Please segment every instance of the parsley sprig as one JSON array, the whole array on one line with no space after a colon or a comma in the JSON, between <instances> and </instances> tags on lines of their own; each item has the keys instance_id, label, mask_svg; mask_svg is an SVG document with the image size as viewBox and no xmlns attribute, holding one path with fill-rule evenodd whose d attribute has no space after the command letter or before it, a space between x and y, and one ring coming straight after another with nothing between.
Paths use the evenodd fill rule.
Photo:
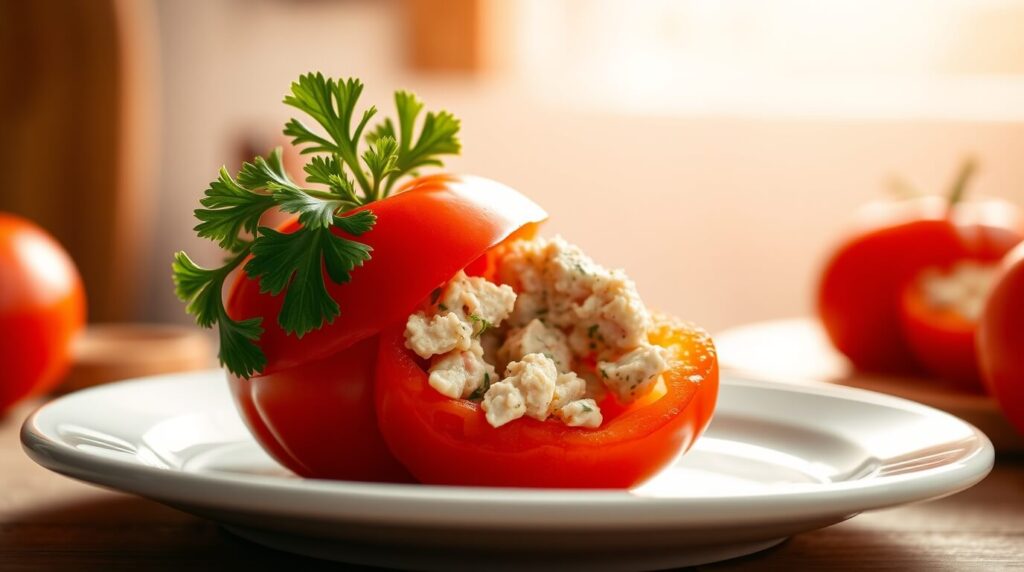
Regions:
<instances>
[{"instance_id":1,"label":"parsley sprig","mask_svg":"<svg viewBox=\"0 0 1024 572\"><path fill-rule=\"evenodd\" d=\"M357 115L357 104L364 85L357 79L330 79L317 72L300 76L283 102L303 112L319 124L320 134L295 117L288 121L283 131L304 154L314 154L304 169L310 189L292 181L284 167L281 148L244 164L234 178L224 167L208 188L195 215L200 222L194 229L199 236L216 242L230 254L222 266L208 269L195 263L185 252L176 252L172 266L175 292L201 327L219 327L221 363L236 376L249 377L266 366L266 359L257 342L264 331L261 317L236 320L229 316L221 298L225 280L237 267L259 281L261 292L285 296L277 320L284 331L299 337L334 321L342 311L327 289L327 279L339 284L351 281L353 271L371 259L372 247L356 239L371 230L377 220L371 209L354 210L389 196L397 181L425 166L442 166L441 156L459 153L459 120L446 111L427 113L422 122L418 122L424 104L413 94L403 91L395 92L398 129L389 117L366 131L377 110L372 106ZM283 233L259 224L264 214L273 207L298 216L299 228L292 233Z\"/></svg>"}]
</instances>

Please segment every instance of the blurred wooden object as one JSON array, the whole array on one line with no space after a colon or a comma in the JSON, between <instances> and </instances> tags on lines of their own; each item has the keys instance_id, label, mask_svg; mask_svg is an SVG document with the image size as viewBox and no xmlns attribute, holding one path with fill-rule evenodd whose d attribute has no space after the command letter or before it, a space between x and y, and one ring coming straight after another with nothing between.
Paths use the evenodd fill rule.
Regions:
<instances>
[{"instance_id":1,"label":"blurred wooden object","mask_svg":"<svg viewBox=\"0 0 1024 572\"><path fill-rule=\"evenodd\" d=\"M153 168L155 160L154 114L151 109L155 39L151 2L130 0L68 0L37 2L0 0L0 125L4 126L0 146L0 172L4 173L0 210L15 212L36 221L54 235L77 262L85 284L91 318L104 321L129 319L137 310L140 282L139 249L146 244L147 194L154 188Z\"/></svg>"},{"instance_id":2,"label":"blurred wooden object","mask_svg":"<svg viewBox=\"0 0 1024 572\"><path fill-rule=\"evenodd\" d=\"M154 324L95 324L86 328L73 347L72 366L60 390L66 392L72 391L109 382L150 375L202 369L206 369L215 365L212 342L203 331L195 327Z\"/></svg>"},{"instance_id":3,"label":"blurred wooden object","mask_svg":"<svg viewBox=\"0 0 1024 572\"><path fill-rule=\"evenodd\" d=\"M995 401L986 395L966 393L943 386L939 379L887 376L854 371L844 357L833 348L819 323L811 317L761 322L732 328L713 335L722 369L747 377L791 382L814 381L833 383L890 394L940 409L967 421L982 430L990 439L1000 453L1024 451L1024 440L1004 417Z\"/></svg>"},{"instance_id":4,"label":"blurred wooden object","mask_svg":"<svg viewBox=\"0 0 1024 572\"><path fill-rule=\"evenodd\" d=\"M483 0L405 0L409 60L412 67L419 71L471 72L480 71L485 65L483 22L484 13Z\"/></svg>"}]
</instances>

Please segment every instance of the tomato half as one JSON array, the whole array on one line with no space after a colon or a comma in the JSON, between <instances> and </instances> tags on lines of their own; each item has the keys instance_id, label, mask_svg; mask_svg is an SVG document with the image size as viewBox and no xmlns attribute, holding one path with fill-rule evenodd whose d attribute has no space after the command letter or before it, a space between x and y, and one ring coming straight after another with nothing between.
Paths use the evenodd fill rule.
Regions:
<instances>
[{"instance_id":1,"label":"tomato half","mask_svg":"<svg viewBox=\"0 0 1024 572\"><path fill-rule=\"evenodd\" d=\"M72 339L82 329L85 319L85 297L80 277L72 261L60 245L43 230L26 220L0 212L0 330L3 334L0 350L0 363L4 364L4 372L0 379L0 414L19 399L49 391L58 383L68 367Z\"/></svg>"},{"instance_id":2,"label":"tomato half","mask_svg":"<svg viewBox=\"0 0 1024 572\"><path fill-rule=\"evenodd\" d=\"M901 302L901 320L906 341L913 354L925 368L953 386L966 391L981 392L980 377L975 348L975 332L977 323L951 309L937 308L931 305L918 284L912 283L903 290Z\"/></svg>"},{"instance_id":3,"label":"tomato half","mask_svg":"<svg viewBox=\"0 0 1024 572\"><path fill-rule=\"evenodd\" d=\"M372 259L354 270L350 283L338 284L328 281L328 292L341 308L341 314L333 323L299 337L285 333L276 321L284 298L259 292L259 282L244 275L235 281L227 299L227 309L232 318L264 317L260 344L268 363L261 373L267 374L326 357L378 332L386 325L405 318L430 291L447 281L456 273L523 226L547 219L546 212L524 196L504 185L484 178L468 176L436 175L412 180L395 195L356 210L371 210L378 218L370 233L355 238L373 248ZM292 232L298 228L297 220L292 219L278 228L282 232Z\"/></svg>"},{"instance_id":4,"label":"tomato half","mask_svg":"<svg viewBox=\"0 0 1024 572\"><path fill-rule=\"evenodd\" d=\"M718 365L711 338L697 327L668 319L660 319L650 335L650 341L669 350L671 368L663 376L664 386L652 395L618 411L601 406L606 419L599 429L572 428L553 418L543 422L524 417L499 428L490 427L480 406L473 401L448 399L430 387L421 361L404 345L403 324L395 325L381 334L377 370L377 412L381 430L391 451L419 481L430 484L529 487L580 488L630 488L650 478L688 449L704 431L714 410L718 387Z\"/></svg>"},{"instance_id":5,"label":"tomato half","mask_svg":"<svg viewBox=\"0 0 1024 572\"><path fill-rule=\"evenodd\" d=\"M310 477L389 482L409 482L412 478L391 455L377 429L372 381L376 362L377 340L375 335L324 359L266 375L245 379L229 376L229 382L233 396L254 435L270 454L299 475Z\"/></svg>"},{"instance_id":6,"label":"tomato half","mask_svg":"<svg viewBox=\"0 0 1024 572\"><path fill-rule=\"evenodd\" d=\"M299 475L310 477L378 481L407 481L410 477L391 456L378 431L373 401L373 384L378 332L387 325L404 320L429 293L476 260L486 260L485 252L515 233L531 233L547 214L527 198L496 182L474 177L432 176L412 181L396 195L368 206L378 217L374 229L357 239L373 247L372 259L352 273L352 281L344 285L330 284L328 290L341 307L341 315L331 324L299 338L285 334L276 321L283 298L260 293L257 282L243 275L234 283L227 300L228 313L236 320L261 315L266 330L259 342L269 361L264 371L248 380L227 376L237 405L254 436L273 457ZM297 224L292 220L281 227L283 232L293 231Z\"/></svg>"},{"instance_id":7,"label":"tomato half","mask_svg":"<svg viewBox=\"0 0 1024 572\"><path fill-rule=\"evenodd\" d=\"M973 323L969 335L949 334L949 323L939 310L921 306L903 307L921 300L905 291L919 276L930 269L947 269L963 259L993 263L1024 237L1024 229L1019 211L1009 203L992 200L963 202L951 208L942 197L924 197L900 202L871 205L859 214L858 228L834 253L826 264L818 289L817 310L831 341L860 370L911 373L926 367L935 375L956 379L973 367Z\"/></svg>"},{"instance_id":8,"label":"tomato half","mask_svg":"<svg viewBox=\"0 0 1024 572\"><path fill-rule=\"evenodd\" d=\"M977 339L978 354L984 381L990 394L997 400L1007 417L1020 432L1024 435L1024 244L1007 255L1002 274L991 293L988 299L980 321Z\"/></svg>"}]
</instances>

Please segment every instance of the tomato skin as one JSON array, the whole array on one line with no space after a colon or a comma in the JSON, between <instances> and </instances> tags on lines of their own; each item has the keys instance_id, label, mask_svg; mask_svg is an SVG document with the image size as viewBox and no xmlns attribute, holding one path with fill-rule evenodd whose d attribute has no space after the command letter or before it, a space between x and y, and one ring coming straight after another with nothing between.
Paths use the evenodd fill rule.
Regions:
<instances>
[{"instance_id":1,"label":"tomato skin","mask_svg":"<svg viewBox=\"0 0 1024 572\"><path fill-rule=\"evenodd\" d=\"M372 382L376 360L377 337L373 336L323 359L248 380L228 374L229 384L240 413L252 432L273 457L297 474L306 477L392 482L411 482L411 476L390 454L377 428Z\"/></svg>"},{"instance_id":2,"label":"tomato skin","mask_svg":"<svg viewBox=\"0 0 1024 572\"><path fill-rule=\"evenodd\" d=\"M619 489L632 487L650 478L691 447L709 423L718 393L718 366L710 336L696 327L662 319L650 336L651 342L669 348L674 365L664 376L666 393L653 401L642 400L618 413L610 411L600 429L571 428L552 418L543 422L524 417L499 428L489 426L478 403L446 398L427 385L427 375L415 356L404 345L403 326L397 325L381 334L377 370L377 411L383 436L394 454L419 481L430 484L482 486ZM694 382L690 376L699 376L702 381Z\"/></svg>"},{"instance_id":3,"label":"tomato skin","mask_svg":"<svg viewBox=\"0 0 1024 572\"><path fill-rule=\"evenodd\" d=\"M984 381L989 392L998 402L1009 420L1024 435L1024 245L1017 248L1006 257L1003 271L988 299L979 324L977 339L978 354Z\"/></svg>"},{"instance_id":4,"label":"tomato skin","mask_svg":"<svg viewBox=\"0 0 1024 572\"><path fill-rule=\"evenodd\" d=\"M933 327L928 315L904 309L905 289L927 268L948 268L959 261L969 259L985 262L997 260L1024 237L1024 228L1019 211L1008 202L991 200L961 203L951 209L942 197L924 197L900 202L871 205L859 213L858 228L834 253L826 265L818 288L817 311L834 346L847 356L857 369L895 373L916 373L929 366L932 374L959 380L961 372L970 370L971 364L942 354L953 344L957 356L973 356L973 336L946 336L943 325Z\"/></svg>"},{"instance_id":5,"label":"tomato skin","mask_svg":"<svg viewBox=\"0 0 1024 572\"><path fill-rule=\"evenodd\" d=\"M262 316L264 332L259 343L268 361L261 374L273 373L304 363L321 359L375 334L388 324L405 319L430 291L447 281L456 273L523 226L545 220L547 215L539 206L510 188L490 180L469 176L436 175L413 180L392 196L357 210L369 209L378 216L374 229L356 239L373 248L372 259L352 272L352 280L344 285L328 281L328 291L341 308L341 314L333 323L299 337L285 333L276 321L284 297L260 293L258 281L243 274L233 283L226 302L228 313L234 320ZM295 231L298 223L293 218L278 229L284 232Z\"/></svg>"},{"instance_id":6,"label":"tomato skin","mask_svg":"<svg viewBox=\"0 0 1024 572\"><path fill-rule=\"evenodd\" d=\"M69 364L71 342L85 324L85 296L80 277L72 261L60 245L43 230L26 220L0 212L0 331L5 332L0 347L0 360L4 365L4 374L0 379L0 413L21 399L49 391L60 381Z\"/></svg>"},{"instance_id":7,"label":"tomato skin","mask_svg":"<svg viewBox=\"0 0 1024 572\"><path fill-rule=\"evenodd\" d=\"M465 266L486 270L489 250L511 236L530 236L546 215L540 207L507 187L476 177L433 176L414 180L390 198L369 205L378 218L375 227L358 239L373 248L372 259L353 272L351 283L327 287L343 312L333 323L299 338L284 333L275 320L283 298L259 293L257 282L243 275L232 285L227 302L229 314L236 319L261 315L266 330L259 342L269 361L263 372L247 380L228 374L229 385L241 415L265 450L290 470L304 477L409 483L411 476L391 455L379 432L373 396L379 330L393 322L403 322L427 296ZM284 232L297 228L294 220L281 226Z\"/></svg>"}]
</instances>

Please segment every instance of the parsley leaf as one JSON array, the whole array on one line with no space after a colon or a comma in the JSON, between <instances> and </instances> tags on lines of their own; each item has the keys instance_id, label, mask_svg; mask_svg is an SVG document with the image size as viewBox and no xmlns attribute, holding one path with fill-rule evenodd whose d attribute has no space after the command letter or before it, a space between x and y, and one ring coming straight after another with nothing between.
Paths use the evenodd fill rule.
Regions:
<instances>
[{"instance_id":1,"label":"parsley leaf","mask_svg":"<svg viewBox=\"0 0 1024 572\"><path fill-rule=\"evenodd\" d=\"M242 251L249 241L242 234L253 235L263 214L276 203L274 198L267 194L259 194L242 187L232 178L225 168L221 168L219 179L212 182L200 202L205 208L194 210L194 216L202 222L193 228L200 237L216 240L221 247L232 252Z\"/></svg>"},{"instance_id":2,"label":"parsley leaf","mask_svg":"<svg viewBox=\"0 0 1024 572\"><path fill-rule=\"evenodd\" d=\"M489 389L491 385L490 377L489 373L485 372L484 375L483 383L478 387L469 395L468 399L473 401L477 401L482 400Z\"/></svg>"},{"instance_id":3,"label":"parsley leaf","mask_svg":"<svg viewBox=\"0 0 1024 572\"><path fill-rule=\"evenodd\" d=\"M266 227L259 228L260 237L252 245L253 258L245 265L245 273L260 280L260 290L276 296L288 288L277 321L286 332L295 334L300 337L326 323L331 323L340 313L339 307L327 291L322 270L336 283L349 282L352 270L370 258L371 248L366 245L336 236L326 227L303 227L288 235Z\"/></svg>"},{"instance_id":4,"label":"parsley leaf","mask_svg":"<svg viewBox=\"0 0 1024 572\"><path fill-rule=\"evenodd\" d=\"M368 137L371 142L389 137L397 140L399 145L395 171L389 178L384 195L388 195L396 180L422 166L441 166L439 156L447 154L458 154L461 150L461 144L457 136L460 126L460 121L447 111L428 112L424 120L418 137L414 138L416 121L424 106L423 102L415 95L406 91L397 91L394 96L399 119L399 130L396 134L394 123L390 119L386 119L375 127Z\"/></svg>"},{"instance_id":5,"label":"parsley leaf","mask_svg":"<svg viewBox=\"0 0 1024 572\"><path fill-rule=\"evenodd\" d=\"M336 216L334 219L334 226L354 236L359 236L367 232L372 228L376 221L376 216L371 210L364 210L341 217Z\"/></svg>"},{"instance_id":6,"label":"parsley leaf","mask_svg":"<svg viewBox=\"0 0 1024 572\"><path fill-rule=\"evenodd\" d=\"M297 188L288 175L283 166L282 150L279 146L273 150L267 158L256 156L252 162L244 162L238 176L238 184L252 189L264 189L276 187L284 187Z\"/></svg>"},{"instance_id":7,"label":"parsley leaf","mask_svg":"<svg viewBox=\"0 0 1024 572\"><path fill-rule=\"evenodd\" d=\"M326 185L331 193L356 204L360 202L355 193L354 182L344 171L343 164L337 154L328 156L314 156L304 168L307 174L307 182Z\"/></svg>"},{"instance_id":8,"label":"parsley leaf","mask_svg":"<svg viewBox=\"0 0 1024 572\"><path fill-rule=\"evenodd\" d=\"M307 228L328 228L332 223L336 212L348 203L340 199L326 199L308 194L298 189L284 188L275 188L273 195L282 211L289 213L298 213L300 225Z\"/></svg>"},{"instance_id":9,"label":"parsley leaf","mask_svg":"<svg viewBox=\"0 0 1024 572\"><path fill-rule=\"evenodd\" d=\"M363 156L363 160L369 169L373 180L373 191L375 195L379 194L380 184L390 175L398 172L397 162L399 157L398 152L398 142L392 137L386 136L377 139L369 144L369 148Z\"/></svg>"},{"instance_id":10,"label":"parsley leaf","mask_svg":"<svg viewBox=\"0 0 1024 572\"><path fill-rule=\"evenodd\" d=\"M261 318L252 318L236 322L228 316L220 296L225 277L241 262L241 257L219 269L207 269L196 264L183 252L178 251L171 266L176 295L187 304L186 310L195 316L198 324L205 328L210 328L215 324L219 324L220 349L218 356L220 363L237 375L248 377L265 365L265 357L255 341L262 335Z\"/></svg>"},{"instance_id":11,"label":"parsley leaf","mask_svg":"<svg viewBox=\"0 0 1024 572\"><path fill-rule=\"evenodd\" d=\"M369 195L371 187L359 162L356 149L367 123L376 113L376 107L371 107L365 111L354 132L351 125L357 101L363 90L363 83L357 79L337 80L326 78L318 72L302 75L291 87L291 95L284 97L284 103L303 111L315 119L328 134L331 140L323 138L315 133L299 120L293 118L285 125L284 134L292 137L292 145L306 145L302 153L326 152L338 155L351 170L369 201L376 198Z\"/></svg>"},{"instance_id":12,"label":"parsley leaf","mask_svg":"<svg viewBox=\"0 0 1024 572\"><path fill-rule=\"evenodd\" d=\"M399 128L388 118L364 136L370 120L378 113L373 105L360 113L356 108L364 86L358 79L331 79L320 73L307 73L294 82L283 103L306 113L321 129L317 132L295 117L286 123L284 131L301 153L314 155L305 167L306 183L321 187L305 188L288 177L281 148L243 164L235 179L222 167L217 179L210 184L195 214L200 223L194 229L200 237L211 239L234 255L222 267L210 269L197 265L183 251L176 254L171 268L176 292L201 327L219 326L221 343L219 358L228 371L248 378L267 364L258 342L263 332L261 317L237 321L230 318L220 295L229 274L244 263L245 273L258 280L261 292L285 296L277 321L286 332L300 336L334 321L342 310L327 290L326 280L342 284L351 280L353 270L371 259L372 247L355 239L373 229L377 216L364 206L387 196L397 180L422 166L441 165L440 155L459 153L459 121L447 112L427 113L417 134L416 123L424 104L411 93L400 91L395 94ZM288 233L260 226L261 217L272 207L298 216L298 228ZM491 325L484 320L480 328L481 335Z\"/></svg>"}]
</instances>

